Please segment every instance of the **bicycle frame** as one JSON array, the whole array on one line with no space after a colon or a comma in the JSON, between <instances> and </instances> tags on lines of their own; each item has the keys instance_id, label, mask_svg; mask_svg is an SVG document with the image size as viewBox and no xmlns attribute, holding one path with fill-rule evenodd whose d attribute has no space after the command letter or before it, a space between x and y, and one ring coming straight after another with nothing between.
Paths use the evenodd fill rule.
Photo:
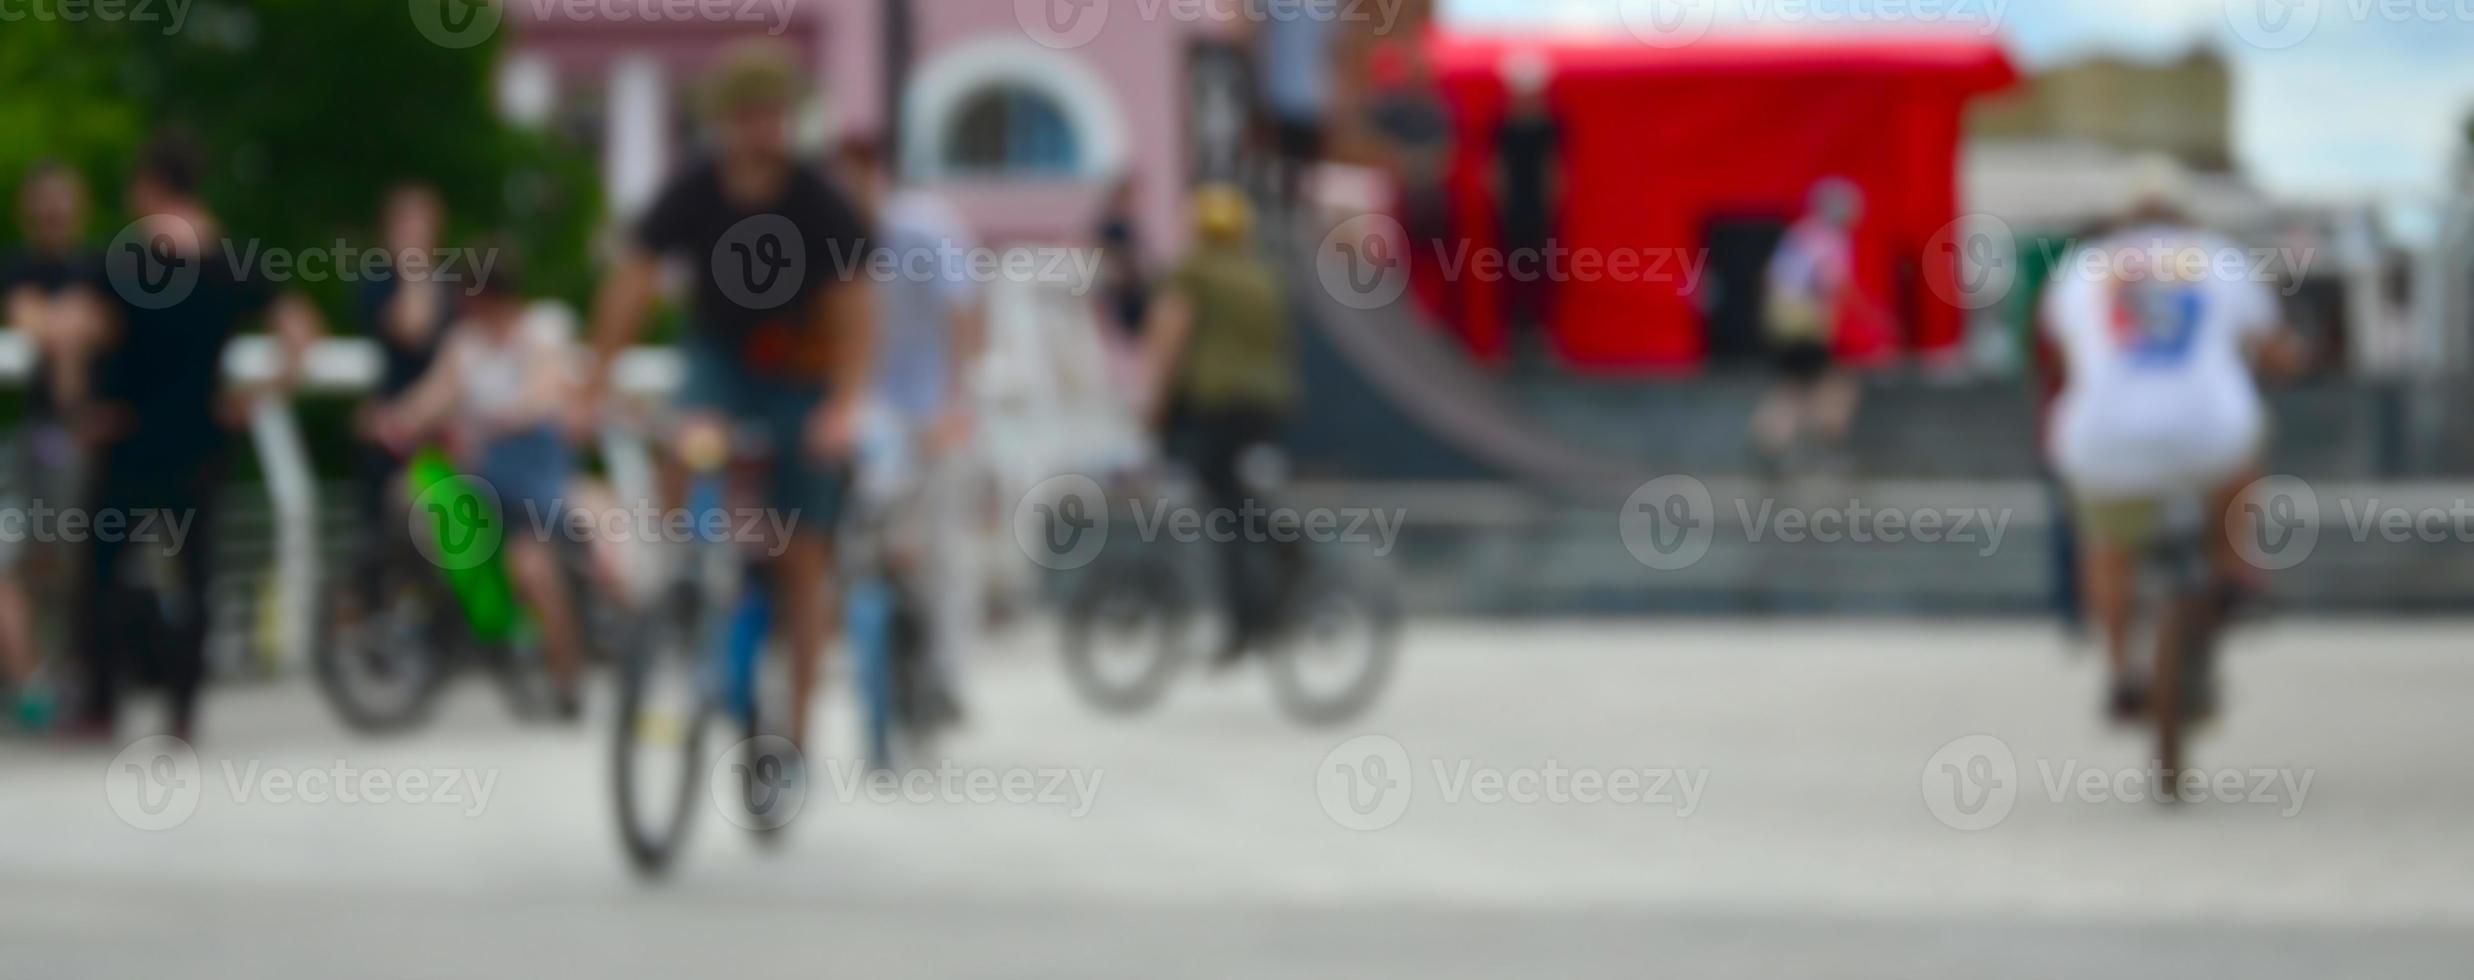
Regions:
<instances>
[{"instance_id":1,"label":"bicycle frame","mask_svg":"<svg viewBox=\"0 0 2474 980\"><path fill-rule=\"evenodd\" d=\"M469 549L491 520L504 521L504 514L482 514L481 492L457 469L443 450L433 446L418 451L407 462L404 471L411 500L421 501L432 519L431 528L441 555L458 555ZM503 548L494 548L478 562L463 567L450 563L440 565L451 595L475 638L488 643L505 643L517 639L526 621L504 561Z\"/></svg>"},{"instance_id":2,"label":"bicycle frame","mask_svg":"<svg viewBox=\"0 0 2474 980\"><path fill-rule=\"evenodd\" d=\"M756 686L764 644L772 628L771 598L765 589L746 587L749 576L746 559L721 529L729 524L704 519L727 508L727 479L721 474L698 475L690 486L689 507L699 531L697 559L704 599L717 609L728 603L729 615L715 618L702 644L709 653L712 674L706 679L715 702L743 724L756 716Z\"/></svg>"}]
</instances>

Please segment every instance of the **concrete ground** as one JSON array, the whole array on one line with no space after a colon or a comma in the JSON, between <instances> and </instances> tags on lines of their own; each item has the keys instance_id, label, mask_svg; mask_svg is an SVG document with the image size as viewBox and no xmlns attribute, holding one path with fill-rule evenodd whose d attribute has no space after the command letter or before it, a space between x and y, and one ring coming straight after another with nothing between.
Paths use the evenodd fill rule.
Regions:
<instances>
[{"instance_id":1,"label":"concrete ground","mask_svg":"<svg viewBox=\"0 0 2474 980\"><path fill-rule=\"evenodd\" d=\"M2467 765L2474 672L2459 622L2286 622L2237 637L2226 716L2199 746L2211 800L2171 807L2144 800L2143 738L2094 725L2097 665L2035 625L1894 622L1432 622L1416 624L1395 689L1364 722L1336 731L1301 730L1282 721L1255 671L1190 683L1148 718L1103 719L1073 700L1042 630L1014 636L979 662L972 728L949 744L952 773L887 789L821 764L801 821L778 851L760 848L702 799L694 849L672 881L646 885L624 870L609 816L606 717L576 730L519 726L477 680L424 733L379 743L346 738L305 681L217 691L196 760L0 740L0 975L34 977L818 976L1177 976L2460 977L2474 960L2474 768Z\"/></svg>"}]
</instances>

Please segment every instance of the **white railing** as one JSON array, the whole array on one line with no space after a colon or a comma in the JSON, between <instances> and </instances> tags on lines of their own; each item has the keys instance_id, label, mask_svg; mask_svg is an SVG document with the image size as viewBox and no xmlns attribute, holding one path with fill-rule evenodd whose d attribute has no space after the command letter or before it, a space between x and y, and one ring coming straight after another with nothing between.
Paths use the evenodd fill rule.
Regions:
<instances>
[{"instance_id":1,"label":"white railing","mask_svg":"<svg viewBox=\"0 0 2474 980\"><path fill-rule=\"evenodd\" d=\"M248 420L250 441L264 475L272 513L273 636L275 667L306 664L314 636L320 575L319 502L315 469L289 401L271 397L253 406ZM320 340L305 356L299 383L303 394L350 395L369 391L378 379L382 356L374 343L362 337ZM628 351L614 368L614 386L631 395L656 395L674 389L683 371L674 350L649 347ZM645 451L630 435L613 429L604 439L613 485L624 494L650 495L653 479ZM223 369L233 383L259 383L272 376L278 352L273 340L264 336L240 337L226 348ZM0 328L0 384L24 384L35 356L30 341L19 330Z\"/></svg>"},{"instance_id":2,"label":"white railing","mask_svg":"<svg viewBox=\"0 0 2474 980\"><path fill-rule=\"evenodd\" d=\"M975 376L985 422L979 443L1001 500L1011 502L1051 475L1130 463L1142 444L1124 410L1112 366L1118 363L1096 326L1088 293L1064 285L1005 281L992 284L988 292L989 350ZM270 398L251 408L249 438L266 480L272 517L270 610L278 621L257 633L271 638L274 670L307 664L317 613L321 550L318 483L307 446L288 400ZM351 396L372 390L380 375L382 356L375 343L365 338L331 338L317 342L305 355L297 389L304 395ZM601 447L607 478L620 499L652 499L657 491L652 456L635 427L613 425L604 430ZM625 352L612 368L612 388L631 399L656 399L674 390L684 377L684 363L672 347L641 347ZM260 383L272 375L279 354L272 338L249 335L226 346L223 370L231 383ZM30 340L16 329L0 328L0 385L25 384L35 358ZM542 310L572 332L573 312L560 307Z\"/></svg>"}]
</instances>

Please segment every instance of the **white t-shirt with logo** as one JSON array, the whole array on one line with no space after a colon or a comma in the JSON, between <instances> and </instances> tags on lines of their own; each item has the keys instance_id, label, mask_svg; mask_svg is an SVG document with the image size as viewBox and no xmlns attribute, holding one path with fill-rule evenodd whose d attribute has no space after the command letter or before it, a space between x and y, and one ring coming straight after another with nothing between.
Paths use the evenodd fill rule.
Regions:
<instances>
[{"instance_id":1,"label":"white t-shirt with logo","mask_svg":"<svg viewBox=\"0 0 2474 980\"><path fill-rule=\"evenodd\" d=\"M2104 498L2154 496L2200 489L2235 475L2255 454L2264 433L2264 405L2246 359L2248 344L2274 330L2281 317L2273 288L2255 277L2241 250L2220 236L2160 224L2123 231L2080 251L2059 269L2045 300L2044 325L2067 362L2068 382L2056 406L2046 452L2060 473L2081 494Z\"/></svg>"}]
</instances>

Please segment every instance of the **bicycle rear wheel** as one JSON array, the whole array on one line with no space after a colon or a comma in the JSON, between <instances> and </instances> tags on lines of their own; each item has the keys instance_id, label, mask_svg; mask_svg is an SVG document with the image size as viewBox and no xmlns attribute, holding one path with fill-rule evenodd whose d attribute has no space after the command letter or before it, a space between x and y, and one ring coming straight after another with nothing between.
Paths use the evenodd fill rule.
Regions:
<instances>
[{"instance_id":1,"label":"bicycle rear wheel","mask_svg":"<svg viewBox=\"0 0 2474 980\"><path fill-rule=\"evenodd\" d=\"M707 669L701 602L683 590L653 614L621 655L613 746L614 800L622 843L633 867L641 874L660 875L674 863L692 824L695 797L707 778L705 751L706 733L716 716Z\"/></svg>"},{"instance_id":2,"label":"bicycle rear wheel","mask_svg":"<svg viewBox=\"0 0 2474 980\"><path fill-rule=\"evenodd\" d=\"M371 609L359 581L348 580L334 583L322 604L313 664L322 694L349 727L367 734L393 734L412 728L425 719L446 677L447 645L437 626L439 616L450 614L434 591L404 580L402 571L386 571L377 592L380 603Z\"/></svg>"}]
</instances>

